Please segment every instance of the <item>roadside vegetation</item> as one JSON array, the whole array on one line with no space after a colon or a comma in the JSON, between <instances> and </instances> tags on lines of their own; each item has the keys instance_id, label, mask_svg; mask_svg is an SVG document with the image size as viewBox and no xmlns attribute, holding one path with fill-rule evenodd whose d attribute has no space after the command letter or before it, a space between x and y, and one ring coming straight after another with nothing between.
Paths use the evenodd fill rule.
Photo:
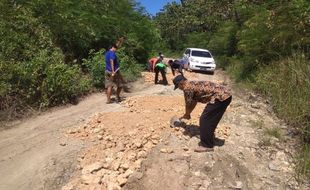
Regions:
<instances>
[{"instance_id":1,"label":"roadside vegetation","mask_svg":"<svg viewBox=\"0 0 310 190\"><path fill-rule=\"evenodd\" d=\"M104 52L111 45L116 42L118 38L124 37L125 41L118 53L122 71L128 81L134 80L138 77L150 54L158 49L161 43L160 35L151 19L139 5L130 0L82 1L78 2L71 0L60 1L56 0L48 0L16 1L2 0L0 4L0 36L1 40L0 59L0 120L8 120L24 114L26 110L41 109L71 102L76 102L77 98L86 94L96 87L101 89L104 85Z\"/></svg>"},{"instance_id":2,"label":"roadside vegetation","mask_svg":"<svg viewBox=\"0 0 310 190\"><path fill-rule=\"evenodd\" d=\"M180 4L172 3L165 6L164 11L158 14L155 19L168 48L176 52L181 52L188 47L206 48L210 50L215 57L217 65L227 70L230 75L238 82L254 89L272 99L272 104L276 113L300 133L302 147L300 153L298 171L301 176L310 177L310 64L309 60L310 40L309 28L310 12L310 2L305 0L281 1L255 1L249 0L221 1L182 0Z\"/></svg>"}]
</instances>

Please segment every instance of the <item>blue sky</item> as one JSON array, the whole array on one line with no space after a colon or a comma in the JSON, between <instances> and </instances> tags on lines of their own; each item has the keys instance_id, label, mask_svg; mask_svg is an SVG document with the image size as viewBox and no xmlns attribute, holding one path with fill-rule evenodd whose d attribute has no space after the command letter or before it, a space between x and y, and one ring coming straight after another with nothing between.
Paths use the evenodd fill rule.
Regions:
<instances>
[{"instance_id":1,"label":"blue sky","mask_svg":"<svg viewBox=\"0 0 310 190\"><path fill-rule=\"evenodd\" d=\"M173 2L174 1L178 3L181 1L178 0L136 0L136 2L140 2L143 7L145 7L146 11L152 15L154 15L155 16L157 12L159 12L164 6L165 5L170 2Z\"/></svg>"}]
</instances>

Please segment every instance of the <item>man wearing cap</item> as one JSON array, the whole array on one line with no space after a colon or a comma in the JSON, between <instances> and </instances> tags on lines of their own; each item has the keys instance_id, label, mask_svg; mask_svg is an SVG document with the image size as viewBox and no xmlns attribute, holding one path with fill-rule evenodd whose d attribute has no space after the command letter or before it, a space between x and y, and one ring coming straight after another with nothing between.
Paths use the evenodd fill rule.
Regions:
<instances>
[{"instance_id":1,"label":"man wearing cap","mask_svg":"<svg viewBox=\"0 0 310 190\"><path fill-rule=\"evenodd\" d=\"M199 121L200 129L200 142L198 148L195 149L195 152L202 152L213 151L214 144L220 139L216 139L214 134L217 126L232 99L232 96L229 89L222 85L218 84L208 81L188 81L183 75L179 75L172 80L175 86L174 90L178 88L184 92L185 104L185 114L179 119L189 119L192 117L190 115L193 110L198 102L205 103L206 105L200 117L200 123Z\"/></svg>"}]
</instances>

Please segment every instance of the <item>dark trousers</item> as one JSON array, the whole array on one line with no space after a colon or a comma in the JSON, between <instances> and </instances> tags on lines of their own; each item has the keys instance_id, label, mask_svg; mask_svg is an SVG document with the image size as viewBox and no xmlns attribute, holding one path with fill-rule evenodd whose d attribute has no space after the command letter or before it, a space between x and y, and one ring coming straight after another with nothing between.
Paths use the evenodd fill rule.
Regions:
<instances>
[{"instance_id":1,"label":"dark trousers","mask_svg":"<svg viewBox=\"0 0 310 190\"><path fill-rule=\"evenodd\" d=\"M159 67L155 67L154 71L155 69L155 84L159 83L158 82L158 77L159 71L161 73L163 80L163 84L165 85L169 84L168 83L166 76L165 68Z\"/></svg>"},{"instance_id":2,"label":"dark trousers","mask_svg":"<svg viewBox=\"0 0 310 190\"><path fill-rule=\"evenodd\" d=\"M201 116L200 119L200 137L202 146L208 147L209 148L213 148L214 146L214 140L215 136L214 133L218 124L231 101L233 97L229 97L229 98L221 102L221 101L216 100L214 104L208 104L203 111Z\"/></svg>"}]
</instances>

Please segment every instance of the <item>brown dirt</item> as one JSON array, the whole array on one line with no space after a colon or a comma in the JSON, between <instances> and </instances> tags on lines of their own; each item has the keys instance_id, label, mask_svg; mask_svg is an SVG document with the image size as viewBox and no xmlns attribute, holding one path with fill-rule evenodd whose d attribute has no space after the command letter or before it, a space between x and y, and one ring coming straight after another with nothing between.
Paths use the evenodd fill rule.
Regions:
<instances>
[{"instance_id":1,"label":"brown dirt","mask_svg":"<svg viewBox=\"0 0 310 190\"><path fill-rule=\"evenodd\" d=\"M169 121L172 116L181 116L184 112L184 101L182 92L178 90L174 91L171 80L173 76L168 72L168 81L170 85L166 86L153 84L154 73L142 73L143 79L131 85L130 92L123 95L127 98L120 104L105 104L105 94L94 94L75 106L69 106L23 121L18 126L0 132L0 189L11 190L42 189L85 190L126 189L130 190L161 189L165 190L188 189L309 189L308 183L298 184L295 178L293 157L296 144L294 139L290 134L285 124L274 116L270 107L263 98L247 91L233 92L233 101L224 116L216 132L217 136L226 140L225 145L216 148L214 153L196 153L192 150L197 146L199 139L198 119L204 105L199 103L192 114L192 119L188 121L180 128L171 128ZM213 75L186 72L185 76L192 80L210 80L216 82L228 84L235 89L224 72L218 71ZM281 139L266 135L265 130L275 128L283 134Z\"/></svg>"}]
</instances>

